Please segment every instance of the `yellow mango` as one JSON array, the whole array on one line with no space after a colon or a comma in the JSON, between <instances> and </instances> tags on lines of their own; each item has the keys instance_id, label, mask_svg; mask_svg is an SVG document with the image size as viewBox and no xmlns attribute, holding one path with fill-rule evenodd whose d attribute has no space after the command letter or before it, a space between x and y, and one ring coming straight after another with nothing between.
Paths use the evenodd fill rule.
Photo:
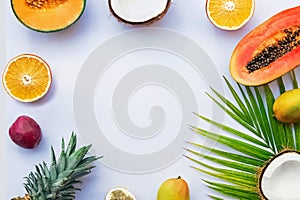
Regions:
<instances>
[{"instance_id":1,"label":"yellow mango","mask_svg":"<svg viewBox=\"0 0 300 200\"><path fill-rule=\"evenodd\" d=\"M284 122L285 123L289 123L300 122L300 89L294 89L285 92L278 97L275 101L273 105L273 109L274 115L278 121Z\"/></svg>"},{"instance_id":2,"label":"yellow mango","mask_svg":"<svg viewBox=\"0 0 300 200\"><path fill-rule=\"evenodd\" d=\"M163 182L159 188L157 195L157 200L190 200L189 188L187 182L179 176L178 178L170 178Z\"/></svg>"}]
</instances>

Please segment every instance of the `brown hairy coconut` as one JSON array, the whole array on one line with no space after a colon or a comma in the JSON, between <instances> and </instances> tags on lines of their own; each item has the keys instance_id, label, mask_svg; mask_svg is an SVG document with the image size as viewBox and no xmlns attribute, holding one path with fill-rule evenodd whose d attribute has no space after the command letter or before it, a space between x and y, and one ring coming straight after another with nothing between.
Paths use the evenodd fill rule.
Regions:
<instances>
[{"instance_id":1,"label":"brown hairy coconut","mask_svg":"<svg viewBox=\"0 0 300 200\"><path fill-rule=\"evenodd\" d=\"M135 25L139 25L150 24L159 20L164 17L164 16L167 12L171 4L171 0L151 0L151 2L146 1L142 0L108 0L109 7L110 11L114 17L115 17L120 21L127 24Z\"/></svg>"}]
</instances>

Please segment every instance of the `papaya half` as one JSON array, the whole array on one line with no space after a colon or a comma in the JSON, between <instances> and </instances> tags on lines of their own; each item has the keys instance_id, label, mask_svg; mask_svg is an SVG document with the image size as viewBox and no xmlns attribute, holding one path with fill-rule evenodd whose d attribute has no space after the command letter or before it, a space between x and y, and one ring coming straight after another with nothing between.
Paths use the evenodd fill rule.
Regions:
<instances>
[{"instance_id":1,"label":"papaya half","mask_svg":"<svg viewBox=\"0 0 300 200\"><path fill-rule=\"evenodd\" d=\"M280 12L276 14L252 30L238 43L233 52L230 61L230 73L233 79L239 83L250 86L256 86L268 83L280 77L294 69L300 64L300 5Z\"/></svg>"},{"instance_id":2,"label":"papaya half","mask_svg":"<svg viewBox=\"0 0 300 200\"><path fill-rule=\"evenodd\" d=\"M83 12L85 8L86 0L11 0L11 6L14 13L18 20L23 24L31 29L41 32L53 32L63 30L67 28L73 24L79 19Z\"/></svg>"}]
</instances>

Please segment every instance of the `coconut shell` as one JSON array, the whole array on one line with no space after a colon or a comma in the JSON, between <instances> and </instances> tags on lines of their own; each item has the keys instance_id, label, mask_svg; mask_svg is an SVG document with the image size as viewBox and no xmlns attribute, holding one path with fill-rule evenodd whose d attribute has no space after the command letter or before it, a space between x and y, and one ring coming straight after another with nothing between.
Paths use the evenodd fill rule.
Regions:
<instances>
[{"instance_id":1,"label":"coconut shell","mask_svg":"<svg viewBox=\"0 0 300 200\"><path fill-rule=\"evenodd\" d=\"M157 21L158 21L164 17L168 11L171 5L171 0L168 0L167 3L167 4L163 12L156 16L152 18L145 21L138 22L134 22L126 20L117 15L113 9L111 5L111 0L108 0L108 3L110 12L119 22L127 24L136 26L139 25L149 25Z\"/></svg>"},{"instance_id":2,"label":"coconut shell","mask_svg":"<svg viewBox=\"0 0 300 200\"><path fill-rule=\"evenodd\" d=\"M269 160L265 163L265 165L258 169L257 175L258 181L258 187L257 185L259 195L261 199L262 200L268 200L268 199L263 193L262 188L261 184L262 186L262 177L265 171L271 162L277 158L278 157L286 153L296 153L300 154L300 152L297 151L292 149L285 149L283 150L279 153L274 156Z\"/></svg>"}]
</instances>

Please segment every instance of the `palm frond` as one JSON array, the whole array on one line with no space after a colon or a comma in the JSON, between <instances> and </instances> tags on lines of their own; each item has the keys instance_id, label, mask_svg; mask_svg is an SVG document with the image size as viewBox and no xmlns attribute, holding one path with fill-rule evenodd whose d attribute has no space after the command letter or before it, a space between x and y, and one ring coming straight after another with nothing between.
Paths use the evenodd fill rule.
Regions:
<instances>
[{"instance_id":1,"label":"palm frond","mask_svg":"<svg viewBox=\"0 0 300 200\"><path fill-rule=\"evenodd\" d=\"M243 187L234 185L221 183L209 181L205 181L208 185L208 187L218 192L227 196L230 196L234 198L246 200L257 200L261 199L257 195L256 188Z\"/></svg>"},{"instance_id":2,"label":"palm frond","mask_svg":"<svg viewBox=\"0 0 300 200\"><path fill-rule=\"evenodd\" d=\"M211 199L218 200L223 200L223 198L218 197L210 195L208 195Z\"/></svg>"},{"instance_id":3,"label":"palm frond","mask_svg":"<svg viewBox=\"0 0 300 200\"><path fill-rule=\"evenodd\" d=\"M282 78L277 79L277 91L272 90L269 84L257 87L243 86L237 83L238 91L234 89L233 85L224 77L225 82L234 100L230 100L212 88L212 94L207 93L208 97L226 113L229 117L246 129L241 131L220 122L215 121L199 114L195 115L200 119L216 127L221 130L223 134L216 133L199 127L191 126L191 129L200 136L208 138L223 146L231 149L237 153L222 150L220 148L213 148L194 142L190 142L191 146L187 151L186 157L194 163L193 169L215 178L220 182L215 181L203 180L207 187L222 195L236 199L247 199L251 200L260 199L258 188L258 180L257 176L260 168L269 160L284 149L291 149L300 150L300 123L290 124L285 124L277 121L273 115L273 106L275 99L276 93L281 94L286 91L287 86ZM293 88L298 88L298 84L295 73L292 71L290 76ZM223 199L214 195L208 195L212 199ZM206 150L207 154L202 153L200 150ZM214 166L209 165L214 162Z\"/></svg>"},{"instance_id":4,"label":"palm frond","mask_svg":"<svg viewBox=\"0 0 300 200\"><path fill-rule=\"evenodd\" d=\"M242 162L242 163L254 166L262 166L264 163L264 161L251 157L246 156L234 153L224 151L217 149L204 146L200 144L190 142L192 143L189 143L200 148L204 149L224 158L230 159L234 161ZM189 149L188 151L190 151Z\"/></svg>"}]
</instances>

